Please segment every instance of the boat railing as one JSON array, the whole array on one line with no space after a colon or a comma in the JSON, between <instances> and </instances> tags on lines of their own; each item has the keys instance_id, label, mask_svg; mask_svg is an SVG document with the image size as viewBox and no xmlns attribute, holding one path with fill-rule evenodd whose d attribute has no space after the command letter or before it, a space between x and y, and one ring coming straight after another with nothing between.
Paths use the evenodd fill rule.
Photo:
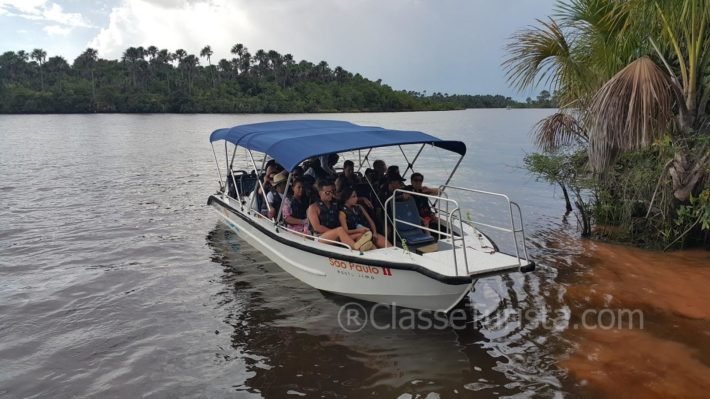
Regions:
<instances>
[{"instance_id":1,"label":"boat railing","mask_svg":"<svg viewBox=\"0 0 710 399\"><path fill-rule=\"evenodd\" d=\"M388 237L389 220L391 220L394 231L394 235L395 239L400 236L397 227L398 223L418 228L422 230L427 231L440 237L439 241L447 242L451 243L456 277L460 275L459 268L459 261L457 253L457 241L462 250L463 260L466 275L470 274L466 252L465 237L463 233L463 222L460 216L460 209L457 201L441 196L420 193L403 189L396 189L393 194L386 200L384 205L385 211L385 237ZM402 219L398 219L396 213L396 207L392 206L392 219L389 218L390 203L394 204L395 198L400 193L427 198L427 200L434 200L446 204L446 212L452 215L458 215L458 218L451 217L447 218L448 227L445 232L441 230L441 218L438 218L438 229L433 229L428 226L424 226L420 224L415 224ZM453 228L455 219L460 223L458 227L462 234L456 235ZM449 213L449 205L453 205L453 210ZM404 250L409 250L405 246ZM402 242L406 244L403 239Z\"/></svg>"},{"instance_id":2,"label":"boat railing","mask_svg":"<svg viewBox=\"0 0 710 399\"><path fill-rule=\"evenodd\" d=\"M518 261L519 266L524 266L523 261L527 264L530 262L527 250L525 233L522 213L519 205L511 200L506 194L492 192L450 185L440 185L439 190L440 194L448 198L445 190L454 191L459 191L476 195L502 198L507 203L506 212L509 216L510 226L504 226L472 220L468 220L467 224L474 228L480 226L510 234L515 246L515 255ZM461 217L460 211L457 215L452 215L449 217ZM516 227L516 213L519 227ZM520 245L519 239L522 239L522 245ZM445 210L444 213L449 213Z\"/></svg>"}]
</instances>

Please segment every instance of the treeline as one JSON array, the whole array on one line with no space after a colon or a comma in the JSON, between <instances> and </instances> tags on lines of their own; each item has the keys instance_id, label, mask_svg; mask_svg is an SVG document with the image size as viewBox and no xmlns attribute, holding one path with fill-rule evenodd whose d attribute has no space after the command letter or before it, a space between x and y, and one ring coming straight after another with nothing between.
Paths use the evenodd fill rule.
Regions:
<instances>
[{"instance_id":1,"label":"treeline","mask_svg":"<svg viewBox=\"0 0 710 399\"><path fill-rule=\"evenodd\" d=\"M94 112L149 113L285 113L410 111L494 107L519 107L524 105L504 96L451 96L438 93L430 95L408 91L397 91L377 80L373 81L339 67L331 68L326 61L315 64L304 60L297 63L291 54L283 55L273 50L258 50L252 55L244 45L236 44L231 50L232 58L213 62L211 46L204 47L198 56L179 49L173 52L155 47L131 47L125 50L120 60L99 59L97 50L88 48L70 64L61 56L48 57L44 50L6 52L0 55L0 113L90 113Z\"/></svg>"}]
</instances>

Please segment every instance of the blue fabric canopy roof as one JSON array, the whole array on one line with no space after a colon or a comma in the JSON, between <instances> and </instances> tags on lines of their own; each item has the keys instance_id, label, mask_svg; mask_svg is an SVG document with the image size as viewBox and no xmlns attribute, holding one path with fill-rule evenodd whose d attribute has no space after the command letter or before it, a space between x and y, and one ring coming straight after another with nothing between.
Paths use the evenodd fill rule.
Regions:
<instances>
[{"instance_id":1,"label":"blue fabric canopy roof","mask_svg":"<svg viewBox=\"0 0 710 399\"><path fill-rule=\"evenodd\" d=\"M384 129L379 127L361 126L349 122L328 120L290 120L250 124L215 130L210 137L211 142L225 140L242 147L267 154L289 171L306 159L326 154L362 149L410 144L430 144L463 155L467 152L465 144L459 141L446 141L421 132Z\"/></svg>"}]
</instances>

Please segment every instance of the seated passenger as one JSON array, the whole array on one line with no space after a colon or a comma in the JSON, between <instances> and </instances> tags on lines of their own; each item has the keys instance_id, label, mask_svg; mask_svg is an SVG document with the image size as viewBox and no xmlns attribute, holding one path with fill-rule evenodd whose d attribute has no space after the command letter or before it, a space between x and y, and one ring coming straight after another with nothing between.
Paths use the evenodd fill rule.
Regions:
<instances>
[{"instance_id":1,"label":"seated passenger","mask_svg":"<svg viewBox=\"0 0 710 399\"><path fill-rule=\"evenodd\" d=\"M416 196L413 196L424 225L435 230L439 227L439 219L430 207L429 198L414 195ZM440 190L437 188L432 188L424 186L423 185L424 176L420 173L416 172L411 175L410 181L412 183L404 188L408 190L429 195L440 195ZM440 226L440 231L447 232L444 222Z\"/></svg>"},{"instance_id":2,"label":"seated passenger","mask_svg":"<svg viewBox=\"0 0 710 399\"><path fill-rule=\"evenodd\" d=\"M387 170L387 166L385 162L382 160L375 160L372 166L375 173L375 178L378 180L383 180Z\"/></svg>"},{"instance_id":3,"label":"seated passenger","mask_svg":"<svg viewBox=\"0 0 710 399\"><path fill-rule=\"evenodd\" d=\"M319 179L330 178L334 179L336 177L336 173L333 167L337 162L339 158L338 154L326 154L319 157L310 159L309 162L310 167L305 173L304 175L309 175L317 180Z\"/></svg>"},{"instance_id":4,"label":"seated passenger","mask_svg":"<svg viewBox=\"0 0 710 399\"><path fill-rule=\"evenodd\" d=\"M281 207L282 201L284 196L285 188L287 182L288 176L287 172L284 170L277 174L272 178L272 186L271 190L267 193L267 201L269 205L268 216L270 219L274 219L278 216L278 212Z\"/></svg>"},{"instance_id":5,"label":"seated passenger","mask_svg":"<svg viewBox=\"0 0 710 399\"><path fill-rule=\"evenodd\" d=\"M399 173L393 174L388 175L382 188L379 194L379 198L383 206L386 200L391 196L392 196L395 191L396 190L404 187L403 183L405 180ZM405 193L401 193L397 196L396 200L405 200L409 198L409 195Z\"/></svg>"},{"instance_id":6,"label":"seated passenger","mask_svg":"<svg viewBox=\"0 0 710 399\"><path fill-rule=\"evenodd\" d=\"M336 191L341 191L345 186L349 186L353 187L357 184L361 183L361 179L354 171L354 164L352 160L346 160L343 164L343 171L336 180Z\"/></svg>"},{"instance_id":7,"label":"seated passenger","mask_svg":"<svg viewBox=\"0 0 710 399\"><path fill-rule=\"evenodd\" d=\"M339 214L340 225L354 238L360 238L364 233L371 232L371 242L378 248L383 248L387 246L393 246L385 238L384 236L377 233L376 227L374 222L365 209L357 203L358 199L357 193L350 187L345 187L341 193L340 199L343 205ZM367 250L367 243L362 246L362 250Z\"/></svg>"},{"instance_id":8,"label":"seated passenger","mask_svg":"<svg viewBox=\"0 0 710 399\"><path fill-rule=\"evenodd\" d=\"M370 239L372 235L362 234L357 242L352 238L340 224L339 219L339 212L340 208L334 199L334 183L330 180L318 180L318 187L319 201L310 205L308 209L307 214L311 232L317 237L334 241L339 241L355 249L360 249L362 245Z\"/></svg>"},{"instance_id":9,"label":"seated passenger","mask_svg":"<svg viewBox=\"0 0 710 399\"><path fill-rule=\"evenodd\" d=\"M309 234L307 212L310 202L308 197L305 192L303 179L297 178L292 181L293 194L286 197L283 202L282 209L283 220L285 221L287 228L305 234Z\"/></svg>"},{"instance_id":10,"label":"seated passenger","mask_svg":"<svg viewBox=\"0 0 710 399\"><path fill-rule=\"evenodd\" d=\"M303 165L308 165L305 172L304 171L304 176L309 176L316 180L320 178L323 178L327 176L327 172L321 167L320 160L318 157L313 157L306 161Z\"/></svg>"}]
</instances>

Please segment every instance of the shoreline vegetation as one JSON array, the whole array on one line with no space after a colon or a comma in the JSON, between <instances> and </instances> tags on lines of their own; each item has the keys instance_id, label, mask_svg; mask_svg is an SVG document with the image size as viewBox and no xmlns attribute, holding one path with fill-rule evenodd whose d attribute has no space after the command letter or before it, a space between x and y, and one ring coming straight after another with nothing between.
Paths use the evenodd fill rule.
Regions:
<instances>
[{"instance_id":1,"label":"shoreline vegetation","mask_svg":"<svg viewBox=\"0 0 710 399\"><path fill-rule=\"evenodd\" d=\"M535 99L519 102L501 95L458 95L394 90L380 80L372 81L357 73L353 74L340 67L331 68L325 60L315 64L305 60L296 62L291 54L282 55L274 50L258 50L252 55L243 44L235 44L231 50L232 58L213 62L211 46L205 46L197 56L180 49L173 52L155 47L131 47L125 50L120 60L100 59L96 50L88 48L70 64L61 56L48 57L42 48L31 51L7 51L0 55L0 114L49 113L301 113L346 112L431 111L475 108L551 108L556 106L554 98L544 89Z\"/></svg>"},{"instance_id":2,"label":"shoreline vegetation","mask_svg":"<svg viewBox=\"0 0 710 399\"><path fill-rule=\"evenodd\" d=\"M567 212L575 213L583 236L666 250L696 246L710 247L710 52L710 0L649 0L627 1L603 0L558 0L553 15L511 36L507 49L510 56L503 64L511 85L522 90L545 84L555 91L560 105L559 111L539 122L532 133L540 152L527 155L524 162L532 174L561 188L566 201Z\"/></svg>"}]
</instances>

